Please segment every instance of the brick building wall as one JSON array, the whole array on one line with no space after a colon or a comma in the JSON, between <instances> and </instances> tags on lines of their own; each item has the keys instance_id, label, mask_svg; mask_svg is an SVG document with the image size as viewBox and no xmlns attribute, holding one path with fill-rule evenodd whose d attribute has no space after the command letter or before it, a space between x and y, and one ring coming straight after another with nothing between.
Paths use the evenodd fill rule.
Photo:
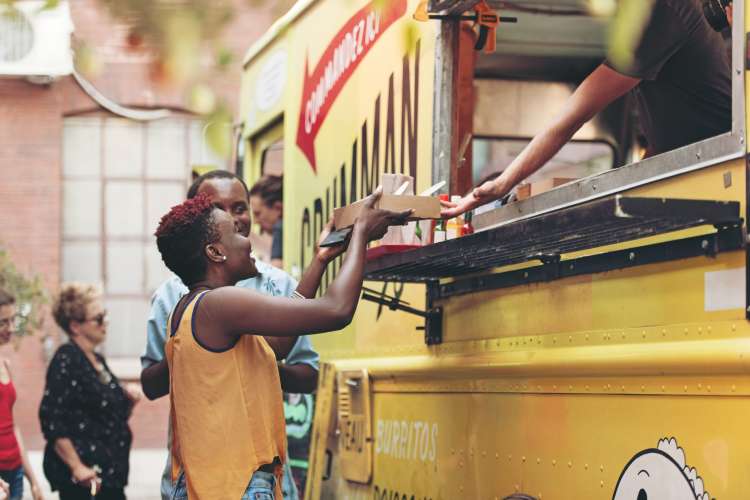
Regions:
<instances>
[{"instance_id":1,"label":"brick building wall","mask_svg":"<svg viewBox=\"0 0 750 500\"><path fill-rule=\"evenodd\" d=\"M62 179L62 130L64 117L97 110L98 106L81 90L70 76L45 86L34 85L21 79L0 79L0 172L0 244L7 249L18 268L30 274L41 275L49 291L54 292L60 283L61 269ZM92 82L107 97L123 105L184 110L184 89L167 88L150 81L150 60L147 53L129 50L126 45L127 29L115 23L95 0L74 0L70 5L76 37L96 47L104 69ZM16 419L29 449L41 449L45 444L39 430L37 412L43 389L46 364L42 338L49 334L57 343L63 335L48 316L41 332L33 338L27 338L15 348L8 346L2 354L10 358L19 395L15 410ZM253 5L245 0L236 0L236 16L224 34L224 43L234 53L234 61L228 71L210 76L208 84L236 110L239 93L241 61L246 49L265 31L282 9L277 2L267 2ZM144 401L137 406L131 421L135 448L156 448L164 446L168 411L168 398L153 402Z\"/></svg>"},{"instance_id":2,"label":"brick building wall","mask_svg":"<svg viewBox=\"0 0 750 500\"><path fill-rule=\"evenodd\" d=\"M0 244L7 248L14 262L23 271L41 275L47 288L54 289L59 281L60 259L59 244L61 196L59 184L61 148L60 140L50 140L60 136L62 124L61 101L59 94L49 88L33 86L19 80L0 80L0 156ZM16 419L30 448L37 448L42 445L36 413L43 389L45 366L41 341L37 338L26 338L16 352L9 346L3 348L12 361L14 379L19 395L16 411ZM53 331L47 319L45 332Z\"/></svg>"}]
</instances>

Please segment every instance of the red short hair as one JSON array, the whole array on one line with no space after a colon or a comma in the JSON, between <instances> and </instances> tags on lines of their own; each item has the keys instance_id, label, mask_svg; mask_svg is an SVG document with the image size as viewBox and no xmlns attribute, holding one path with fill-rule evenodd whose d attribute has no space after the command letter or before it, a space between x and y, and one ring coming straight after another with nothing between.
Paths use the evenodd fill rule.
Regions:
<instances>
[{"instance_id":1,"label":"red short hair","mask_svg":"<svg viewBox=\"0 0 750 500\"><path fill-rule=\"evenodd\" d=\"M161 218L159 225L155 233L158 248L165 264L173 272L182 280L184 284L189 285L203 278L206 270L206 263L203 251L206 245L219 240L219 233L215 227L212 215L213 207L210 197L204 193L199 194L171 208L169 212Z\"/></svg>"}]
</instances>

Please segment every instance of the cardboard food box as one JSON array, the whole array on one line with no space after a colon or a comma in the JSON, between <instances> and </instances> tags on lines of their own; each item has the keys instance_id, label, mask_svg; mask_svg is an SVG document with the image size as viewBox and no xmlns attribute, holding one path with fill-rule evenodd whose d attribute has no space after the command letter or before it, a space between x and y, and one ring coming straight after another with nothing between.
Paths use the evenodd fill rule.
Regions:
<instances>
[{"instance_id":1,"label":"cardboard food box","mask_svg":"<svg viewBox=\"0 0 750 500\"><path fill-rule=\"evenodd\" d=\"M383 194L377 203L375 207L393 211L401 211L409 209L415 209L409 220L432 219L436 219L440 218L440 205L439 201L436 197L408 195L397 195ZM352 204L334 210L334 223L337 230L352 226L362 209L365 200L360 200Z\"/></svg>"},{"instance_id":2,"label":"cardboard food box","mask_svg":"<svg viewBox=\"0 0 750 500\"><path fill-rule=\"evenodd\" d=\"M557 187L576 180L577 179L571 178L554 177L531 183L521 184L516 191L518 200L522 200L545 192Z\"/></svg>"}]
</instances>

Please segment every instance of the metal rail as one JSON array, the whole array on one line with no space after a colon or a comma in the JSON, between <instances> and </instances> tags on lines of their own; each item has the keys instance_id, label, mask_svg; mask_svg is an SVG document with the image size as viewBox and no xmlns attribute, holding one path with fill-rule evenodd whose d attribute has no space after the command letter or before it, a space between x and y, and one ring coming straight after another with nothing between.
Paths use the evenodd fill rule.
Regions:
<instances>
[{"instance_id":1,"label":"metal rail","mask_svg":"<svg viewBox=\"0 0 750 500\"><path fill-rule=\"evenodd\" d=\"M366 278L371 280L426 283L426 311L415 310L397 298L364 293L363 299L425 318L425 342L429 345L441 344L442 340L443 311L438 302L453 296L650 264L700 256L712 257L721 252L744 248L746 239L739 202L634 197L628 198L617 195L528 219L514 221L480 233L398 254L384 256L367 263ZM637 245L563 260L563 254L640 240L644 238L705 225L714 226L715 230L699 236L680 237L657 243ZM494 273L486 273L491 269L529 261L540 261L541 265ZM441 278L455 278L440 282Z\"/></svg>"},{"instance_id":2,"label":"metal rail","mask_svg":"<svg viewBox=\"0 0 750 500\"><path fill-rule=\"evenodd\" d=\"M739 214L739 203L723 201L627 197L616 195L532 218L508 223L480 233L402 253L382 257L368 263L366 270L367 279L388 281L423 282L442 278L457 277L477 273L499 267L535 260L549 263L560 260L560 255L626 242L694 227L706 225L739 230L742 225L742 219Z\"/></svg>"}]
</instances>

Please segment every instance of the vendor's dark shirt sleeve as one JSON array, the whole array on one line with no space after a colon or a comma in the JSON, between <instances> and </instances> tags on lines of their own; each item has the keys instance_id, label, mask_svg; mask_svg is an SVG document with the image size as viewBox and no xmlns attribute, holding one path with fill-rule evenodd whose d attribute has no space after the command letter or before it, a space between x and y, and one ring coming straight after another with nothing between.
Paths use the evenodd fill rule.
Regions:
<instances>
[{"instance_id":1,"label":"vendor's dark shirt sleeve","mask_svg":"<svg viewBox=\"0 0 750 500\"><path fill-rule=\"evenodd\" d=\"M608 59L605 63L613 69L624 75L645 80L655 80L667 61L679 50L685 45L689 38L689 24L695 23L685 16L679 9L675 10L669 1L657 0L654 4L650 18L635 49L631 63L617 65ZM678 0L690 2L692 0ZM642 2L645 6L649 2Z\"/></svg>"},{"instance_id":2,"label":"vendor's dark shirt sleeve","mask_svg":"<svg viewBox=\"0 0 750 500\"><path fill-rule=\"evenodd\" d=\"M638 120L648 143L649 155L663 153L731 130L731 67L723 37L709 26L703 15L700 0L655 0L651 17L635 50L632 64L624 67L609 60L604 63L621 74L642 79L632 92L637 106Z\"/></svg>"}]
</instances>

